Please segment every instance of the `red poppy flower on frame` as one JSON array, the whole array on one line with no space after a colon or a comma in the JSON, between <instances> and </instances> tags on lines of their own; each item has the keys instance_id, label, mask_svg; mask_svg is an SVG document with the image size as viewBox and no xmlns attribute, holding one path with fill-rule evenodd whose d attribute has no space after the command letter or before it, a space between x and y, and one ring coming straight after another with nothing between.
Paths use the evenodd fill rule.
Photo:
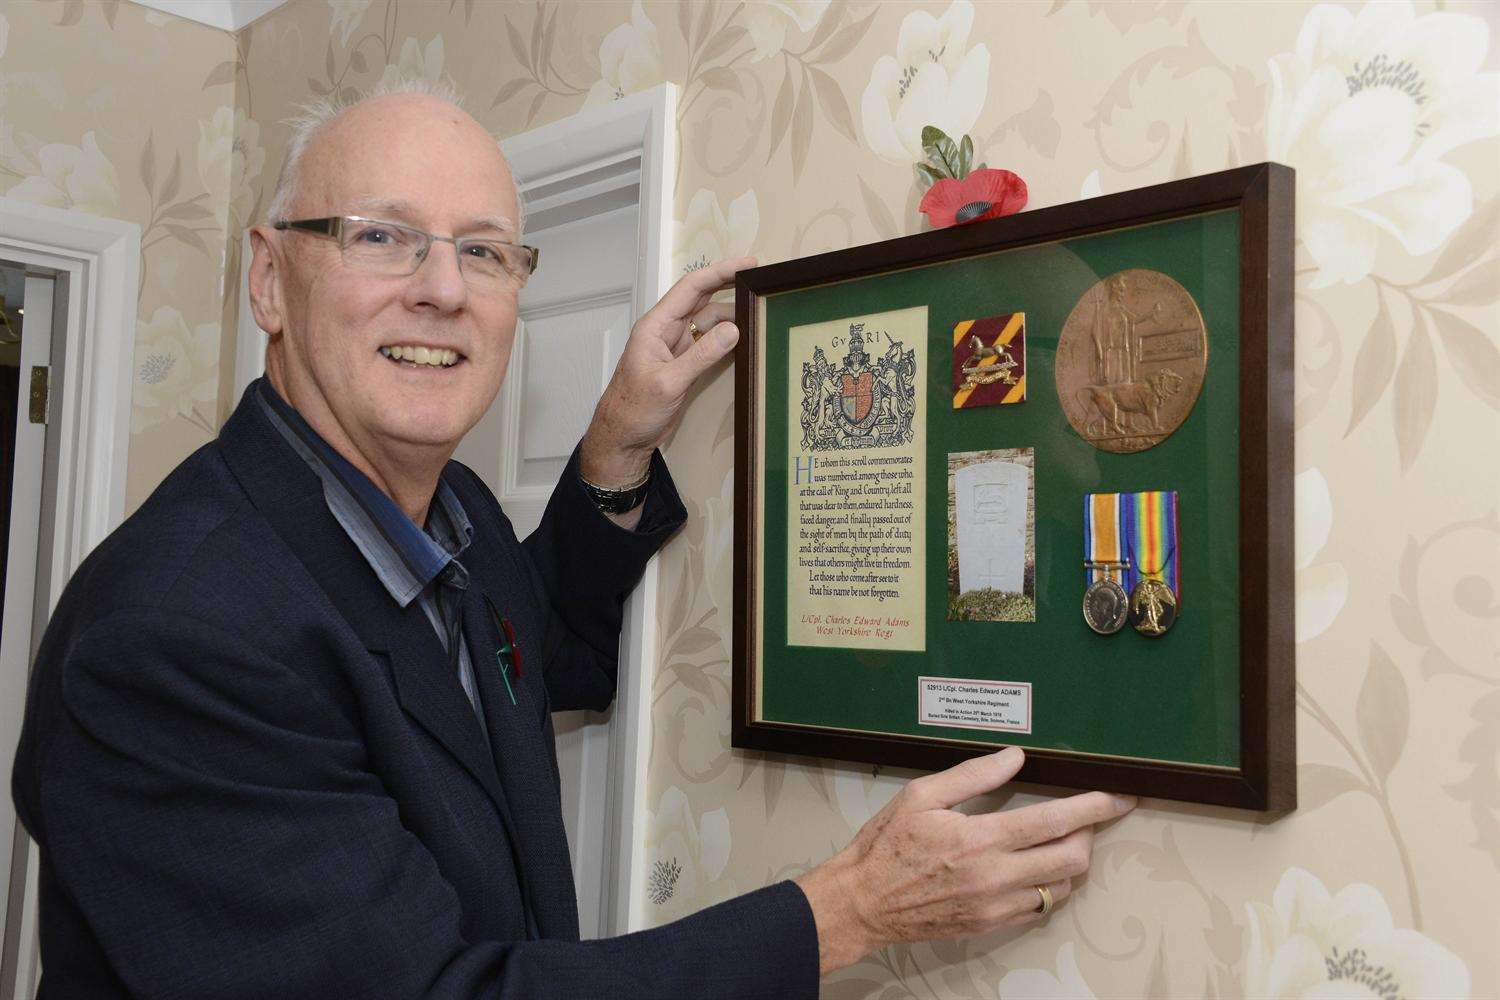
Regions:
<instances>
[{"instance_id":1,"label":"red poppy flower on frame","mask_svg":"<svg viewBox=\"0 0 1500 1000\"><path fill-rule=\"evenodd\" d=\"M928 216L930 225L935 229L970 223L1016 213L1025 207L1028 199L1028 189L1023 179L1009 170L991 168L976 169L960 181L945 177L934 182L919 204L919 210Z\"/></svg>"}]
</instances>

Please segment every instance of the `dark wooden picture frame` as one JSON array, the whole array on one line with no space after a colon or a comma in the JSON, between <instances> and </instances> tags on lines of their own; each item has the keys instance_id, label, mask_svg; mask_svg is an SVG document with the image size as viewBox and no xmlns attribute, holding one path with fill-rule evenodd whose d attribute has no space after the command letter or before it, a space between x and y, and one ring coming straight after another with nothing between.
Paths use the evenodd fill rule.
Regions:
<instances>
[{"instance_id":1,"label":"dark wooden picture frame","mask_svg":"<svg viewBox=\"0 0 1500 1000\"><path fill-rule=\"evenodd\" d=\"M1296 805L1293 513L1293 259L1294 171L1278 163L1260 164L742 271L736 283L736 320L742 333L736 352L733 690L732 746L935 771L995 749L941 738L900 736L758 721L754 706L757 604L754 549L765 456L757 454L757 430L765 400L755 398L762 332L758 327L761 297L905 269L1229 209L1240 211L1239 366L1239 679L1239 767L1231 769L1030 748L1018 781L1143 795L1260 810L1288 810Z\"/></svg>"}]
</instances>

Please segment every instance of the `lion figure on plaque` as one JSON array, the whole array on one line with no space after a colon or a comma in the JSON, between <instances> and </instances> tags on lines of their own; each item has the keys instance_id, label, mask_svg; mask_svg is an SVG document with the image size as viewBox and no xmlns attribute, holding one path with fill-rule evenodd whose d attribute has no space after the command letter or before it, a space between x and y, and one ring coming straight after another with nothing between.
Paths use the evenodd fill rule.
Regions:
<instances>
[{"instance_id":1,"label":"lion figure on plaque","mask_svg":"<svg viewBox=\"0 0 1500 1000\"><path fill-rule=\"evenodd\" d=\"M873 360L865 349L864 323L850 324L848 348L840 366L834 367L820 346L814 349L812 361L804 361L801 382L804 395L801 417L803 433L802 448L813 451L889 447L912 442L915 406L915 350L903 350L903 344L888 337L889 345L884 356Z\"/></svg>"},{"instance_id":2,"label":"lion figure on plaque","mask_svg":"<svg viewBox=\"0 0 1500 1000\"><path fill-rule=\"evenodd\" d=\"M1087 414L1091 411L1098 418L1086 420L1086 437L1097 438L1107 435L1123 436L1135 433L1160 431L1160 407L1163 402L1181 390L1183 378L1172 369L1164 368L1147 376L1144 380L1113 384L1084 386L1077 392L1077 400ZM1133 426L1136 414L1145 420L1147 426L1143 428Z\"/></svg>"}]
</instances>

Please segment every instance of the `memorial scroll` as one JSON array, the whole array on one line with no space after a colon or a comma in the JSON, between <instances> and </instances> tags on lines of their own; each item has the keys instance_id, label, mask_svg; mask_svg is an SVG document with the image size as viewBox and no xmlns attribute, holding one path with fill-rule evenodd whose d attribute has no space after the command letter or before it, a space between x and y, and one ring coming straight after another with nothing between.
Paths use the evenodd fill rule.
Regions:
<instances>
[{"instance_id":1,"label":"memorial scroll","mask_svg":"<svg viewBox=\"0 0 1500 1000\"><path fill-rule=\"evenodd\" d=\"M925 649L925 400L927 309L922 307L795 327L790 332L790 397L801 404L788 407L788 534L787 639L788 645L909 650Z\"/></svg>"}]
</instances>

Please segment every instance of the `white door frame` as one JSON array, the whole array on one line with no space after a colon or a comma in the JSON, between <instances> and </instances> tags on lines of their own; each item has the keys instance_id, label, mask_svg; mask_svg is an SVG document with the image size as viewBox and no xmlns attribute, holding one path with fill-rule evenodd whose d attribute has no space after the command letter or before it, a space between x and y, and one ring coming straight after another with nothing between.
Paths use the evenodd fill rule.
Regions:
<instances>
[{"instance_id":1,"label":"white door frame","mask_svg":"<svg viewBox=\"0 0 1500 1000\"><path fill-rule=\"evenodd\" d=\"M523 197L531 188L533 210L545 199L535 189L586 177L629 158L639 157L639 258L634 293L637 314L657 302L672 284L673 186L676 149L676 87L669 82L501 142ZM621 640L618 686L612 716L610 758L617 770L609 779L606 840L609 856L605 876L607 935L615 935L645 927L645 843L649 813L646 802L650 734L650 696L658 655L657 612L659 561L653 556L638 587L627 600ZM247 236L241 275L241 303L236 343L234 384L236 397L264 370L266 335L255 323L249 304L247 275L250 256ZM581 187L574 185L570 197L577 197Z\"/></svg>"},{"instance_id":2,"label":"white door frame","mask_svg":"<svg viewBox=\"0 0 1500 1000\"><path fill-rule=\"evenodd\" d=\"M61 362L61 377L52 379L48 419L49 449L56 447L57 467L51 539L41 550L49 553L47 593L39 597L37 614L49 618L68 580L91 550L121 522L124 507L140 262L140 228L137 224L0 197L0 257L68 274L68 293L62 343L53 345L53 372ZM38 851L29 840L14 993L16 999L33 996L40 967L37 910ZM3 705L6 744L0 754L6 792L24 698L19 705ZM11 531L39 532L38 525L12 524ZM14 829L4 829L0 836L13 837Z\"/></svg>"},{"instance_id":3,"label":"white door frame","mask_svg":"<svg viewBox=\"0 0 1500 1000\"><path fill-rule=\"evenodd\" d=\"M638 259L634 295L636 316L656 303L671 285L673 186L675 170L677 92L673 84L664 84L501 142L521 191L560 184L632 157L640 157ZM645 926L645 843L649 814L646 798L651 726L650 697L658 655L657 614L659 558L651 558L640 583L627 600L620 649L618 683L611 724L609 758L616 772L608 776L605 884L606 935L620 935Z\"/></svg>"},{"instance_id":4,"label":"white door frame","mask_svg":"<svg viewBox=\"0 0 1500 1000\"><path fill-rule=\"evenodd\" d=\"M43 502L51 487L48 474L48 425L31 422L30 374L41 365L50 381L61 373L52 356L54 335L64 317L62 299L67 290L67 277L30 262L22 264L24 313L20 325L18 398L13 402L13 460L9 482L0 482L10 496L8 558L5 566L4 627L0 636L0 774L10 775L22 726L34 652L45 620L45 601L38 598L48 587L48 573L39 562L47 557L46 547L37 543L52 512ZM17 822L17 812L9 794L0 797L0 921L6 925L0 959L0 994L6 992L20 958L27 888L33 866L30 839Z\"/></svg>"}]
</instances>

